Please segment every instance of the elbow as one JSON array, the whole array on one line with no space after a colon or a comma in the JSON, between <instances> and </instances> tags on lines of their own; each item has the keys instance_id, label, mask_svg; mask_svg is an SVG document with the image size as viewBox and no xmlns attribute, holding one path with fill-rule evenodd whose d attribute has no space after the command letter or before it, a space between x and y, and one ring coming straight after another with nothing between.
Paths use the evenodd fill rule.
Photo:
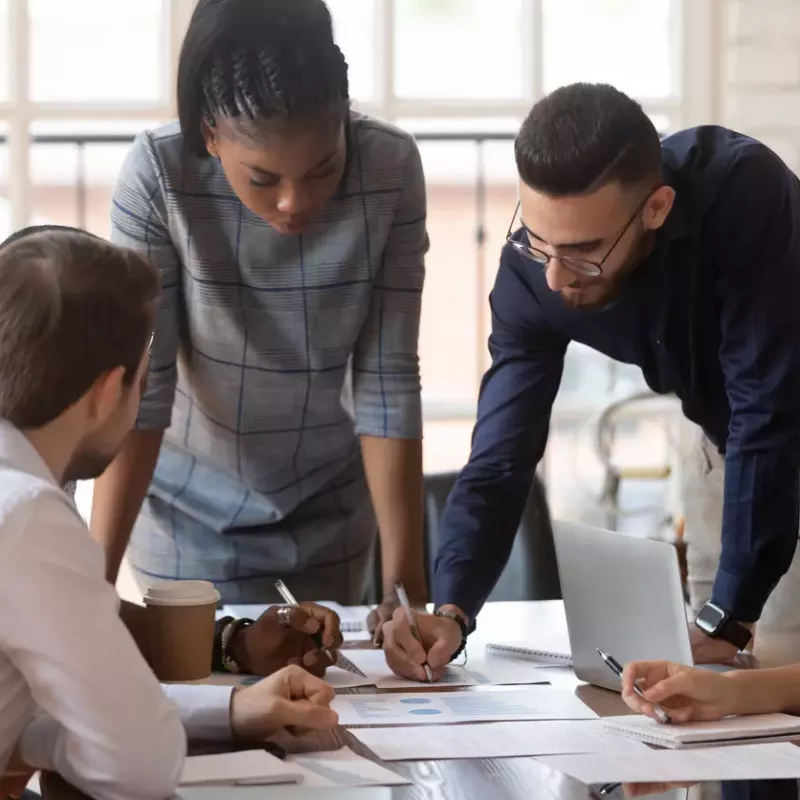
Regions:
<instances>
[{"instance_id":1,"label":"elbow","mask_svg":"<svg viewBox=\"0 0 800 800\"><path fill-rule=\"evenodd\" d=\"M165 718L157 731L150 730L147 736L121 737L117 741L118 752L102 778L96 775L82 782L80 788L96 800L167 800L174 795L179 785L187 752L186 735L177 711Z\"/></svg>"}]
</instances>

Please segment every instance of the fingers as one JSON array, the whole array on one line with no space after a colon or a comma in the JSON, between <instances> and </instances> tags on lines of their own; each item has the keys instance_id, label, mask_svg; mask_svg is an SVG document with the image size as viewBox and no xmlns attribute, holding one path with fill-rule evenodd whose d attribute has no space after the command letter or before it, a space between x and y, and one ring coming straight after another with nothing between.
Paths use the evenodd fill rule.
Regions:
<instances>
[{"instance_id":1,"label":"fingers","mask_svg":"<svg viewBox=\"0 0 800 800\"><path fill-rule=\"evenodd\" d=\"M309 673L307 667L301 669L300 665L286 667L284 678L288 697L293 700L306 699L317 705L328 706L335 696L334 689L321 678Z\"/></svg>"},{"instance_id":2,"label":"fingers","mask_svg":"<svg viewBox=\"0 0 800 800\"><path fill-rule=\"evenodd\" d=\"M296 700L288 700L282 699L275 702L275 721L278 726L284 728L297 728L309 730L322 730L335 726L338 722L338 714L330 708L313 703L306 699Z\"/></svg>"},{"instance_id":3,"label":"fingers","mask_svg":"<svg viewBox=\"0 0 800 800\"><path fill-rule=\"evenodd\" d=\"M302 657L291 658L287 661L287 665L291 667L296 667L312 675L317 678L322 678L327 669L331 665L329 659L320 651L316 649L307 651Z\"/></svg>"},{"instance_id":4,"label":"fingers","mask_svg":"<svg viewBox=\"0 0 800 800\"><path fill-rule=\"evenodd\" d=\"M307 634L313 634L319 631L321 627L321 621L310 614L306 606L292 606L286 616L289 628Z\"/></svg>"},{"instance_id":5,"label":"fingers","mask_svg":"<svg viewBox=\"0 0 800 800\"><path fill-rule=\"evenodd\" d=\"M427 653L427 662L431 670L440 674L450 662L454 653L458 649L458 644L452 646L448 638L438 638Z\"/></svg>"},{"instance_id":6,"label":"fingers","mask_svg":"<svg viewBox=\"0 0 800 800\"><path fill-rule=\"evenodd\" d=\"M679 673L660 681L643 692L645 700L651 703L662 703L677 695L691 696L695 687L695 676L690 669L685 672Z\"/></svg>"},{"instance_id":7,"label":"fingers","mask_svg":"<svg viewBox=\"0 0 800 800\"><path fill-rule=\"evenodd\" d=\"M343 638L340 631L341 623L340 619L337 613L325 607L315 603L303 603L301 607L308 613L310 617L318 622L321 626L323 640L323 644L329 648L336 649L340 648L343 642Z\"/></svg>"},{"instance_id":8,"label":"fingers","mask_svg":"<svg viewBox=\"0 0 800 800\"><path fill-rule=\"evenodd\" d=\"M427 661L427 656L423 647L414 637L402 609L395 613L392 620L387 622L383 627L384 639L384 649L387 663L393 672L401 676L425 682L426 676L422 665Z\"/></svg>"}]
</instances>

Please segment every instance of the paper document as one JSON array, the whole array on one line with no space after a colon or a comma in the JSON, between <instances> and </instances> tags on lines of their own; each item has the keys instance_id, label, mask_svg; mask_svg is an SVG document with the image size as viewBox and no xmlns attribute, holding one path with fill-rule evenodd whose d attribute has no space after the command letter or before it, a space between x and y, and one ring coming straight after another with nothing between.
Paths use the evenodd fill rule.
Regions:
<instances>
[{"instance_id":1,"label":"paper document","mask_svg":"<svg viewBox=\"0 0 800 800\"><path fill-rule=\"evenodd\" d=\"M800 748L788 743L738 745L684 751L660 750L637 751L629 757L624 751L610 750L598 754L578 755L558 755L538 757L536 761L588 784L610 782L655 783L666 782L691 782L729 780L787 779L800 778Z\"/></svg>"},{"instance_id":2,"label":"paper document","mask_svg":"<svg viewBox=\"0 0 800 800\"><path fill-rule=\"evenodd\" d=\"M213 786L284 784L301 783L303 776L301 771L264 750L248 750L229 753L203 756L194 756L186 759L180 781L180 786Z\"/></svg>"},{"instance_id":3,"label":"paper document","mask_svg":"<svg viewBox=\"0 0 800 800\"><path fill-rule=\"evenodd\" d=\"M340 628L343 634L348 633L367 633L366 620L370 610L370 606L344 606L331 601L315 601L319 604L335 612L339 615L341 622ZM246 617L247 618L256 619L272 606L281 604L276 602L271 604L236 604L224 606L222 610L225 615L232 616L236 618ZM302 601L302 597L297 599Z\"/></svg>"},{"instance_id":4,"label":"paper document","mask_svg":"<svg viewBox=\"0 0 800 800\"><path fill-rule=\"evenodd\" d=\"M766 714L729 718L715 722L697 722L669 725L660 724L644 716L625 716L604 718L603 727L612 735L634 739L661 747L676 748L707 746L719 743L737 743L770 740L787 740L800 738L800 718L783 714Z\"/></svg>"},{"instance_id":5,"label":"paper document","mask_svg":"<svg viewBox=\"0 0 800 800\"><path fill-rule=\"evenodd\" d=\"M362 687L369 686L375 686L375 682L373 678L369 676L364 678L337 667L329 667L325 673L324 679L336 690ZM352 651L348 650L347 657L350 658Z\"/></svg>"},{"instance_id":6,"label":"paper document","mask_svg":"<svg viewBox=\"0 0 800 800\"><path fill-rule=\"evenodd\" d=\"M392 786L409 785L411 781L380 765L357 754L346 747L336 751L300 754L286 757L293 767L302 769L303 774L302 786L307 787L327 787Z\"/></svg>"},{"instance_id":7,"label":"paper document","mask_svg":"<svg viewBox=\"0 0 800 800\"><path fill-rule=\"evenodd\" d=\"M627 752L647 751L645 744L606 735L601 721L597 720L572 721L499 722L465 726L454 726L391 728L359 728L352 731L353 735L369 748L376 756L386 761L468 759L534 756L538 755L600 752L610 748L623 749Z\"/></svg>"},{"instance_id":8,"label":"paper document","mask_svg":"<svg viewBox=\"0 0 800 800\"><path fill-rule=\"evenodd\" d=\"M347 651L347 657L369 677L377 688L384 689L415 688L431 686L431 684L399 677L394 674L386 663L385 652L381 649L353 649ZM444 685L457 686L471 686L477 683L463 667L450 665L445 669L441 679L434 686Z\"/></svg>"},{"instance_id":9,"label":"paper document","mask_svg":"<svg viewBox=\"0 0 800 800\"><path fill-rule=\"evenodd\" d=\"M338 712L340 724L344 726L423 725L485 721L595 719L597 715L571 692L546 686L515 690L480 690L464 692L427 692L369 695L349 695L336 697L331 706Z\"/></svg>"},{"instance_id":10,"label":"paper document","mask_svg":"<svg viewBox=\"0 0 800 800\"><path fill-rule=\"evenodd\" d=\"M469 657L464 667L471 678L479 685L512 685L543 684L548 683L548 670L539 669L542 665L523 659L489 655L482 658Z\"/></svg>"}]
</instances>

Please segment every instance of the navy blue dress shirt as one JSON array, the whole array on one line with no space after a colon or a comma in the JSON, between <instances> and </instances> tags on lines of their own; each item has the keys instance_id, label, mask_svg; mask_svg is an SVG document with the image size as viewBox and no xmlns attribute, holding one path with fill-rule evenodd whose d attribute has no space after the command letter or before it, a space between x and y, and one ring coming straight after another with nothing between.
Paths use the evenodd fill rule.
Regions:
<instances>
[{"instance_id":1,"label":"navy blue dress shirt","mask_svg":"<svg viewBox=\"0 0 800 800\"><path fill-rule=\"evenodd\" d=\"M552 406L558 390L568 343L577 340L618 361L638 365L653 392L677 394L686 417L699 425L725 458L722 554L711 597L741 622L754 621L791 561L797 544L800 507L800 181L773 152L752 138L712 126L683 131L663 141L664 179L676 192L676 200L649 258L636 269L620 296L606 308L592 311L570 308L547 285L542 268L505 245L491 298L492 332L488 343L493 363L483 379L470 459L449 499L440 528L441 542L435 565L434 598L436 604L455 603L473 618L486 600L506 564L537 465L545 449Z\"/></svg>"}]
</instances>

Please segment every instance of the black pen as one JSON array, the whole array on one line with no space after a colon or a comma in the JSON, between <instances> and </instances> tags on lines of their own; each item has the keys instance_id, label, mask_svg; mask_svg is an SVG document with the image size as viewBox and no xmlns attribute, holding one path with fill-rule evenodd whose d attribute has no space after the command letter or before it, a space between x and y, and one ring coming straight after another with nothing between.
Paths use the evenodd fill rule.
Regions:
<instances>
[{"instance_id":1,"label":"black pen","mask_svg":"<svg viewBox=\"0 0 800 800\"><path fill-rule=\"evenodd\" d=\"M617 676L621 678L623 674L623 667L611 656L597 647L597 651L605 663ZM671 722L669 715L658 705L650 703L658 720L662 723L666 724ZM634 683L634 692L642 699L648 702L639 686Z\"/></svg>"}]
</instances>

